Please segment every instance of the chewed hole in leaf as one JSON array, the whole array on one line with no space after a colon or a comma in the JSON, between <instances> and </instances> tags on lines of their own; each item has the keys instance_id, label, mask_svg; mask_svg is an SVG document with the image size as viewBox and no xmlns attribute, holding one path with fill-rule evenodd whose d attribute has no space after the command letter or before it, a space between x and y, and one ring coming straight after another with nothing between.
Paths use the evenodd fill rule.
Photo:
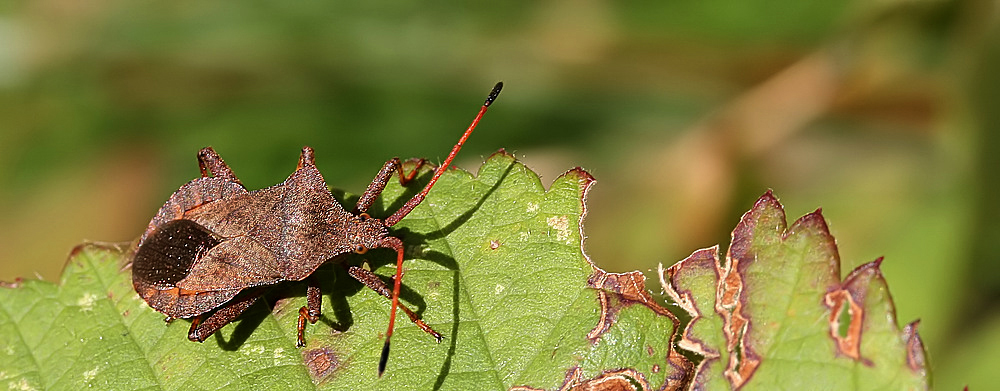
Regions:
<instances>
[{"instance_id":1,"label":"chewed hole in leaf","mask_svg":"<svg viewBox=\"0 0 1000 391\"><path fill-rule=\"evenodd\" d=\"M643 389L641 384L640 383L637 379L631 377L627 377L627 378L632 386L637 390L641 390Z\"/></svg>"},{"instance_id":2,"label":"chewed hole in leaf","mask_svg":"<svg viewBox=\"0 0 1000 391\"><path fill-rule=\"evenodd\" d=\"M856 360L861 359L860 346L863 316L863 309L855 300L848 290L838 289L827 294L825 298L826 305L830 308L829 328L831 337L835 340L838 351L842 354Z\"/></svg>"},{"instance_id":3,"label":"chewed hole in leaf","mask_svg":"<svg viewBox=\"0 0 1000 391\"><path fill-rule=\"evenodd\" d=\"M848 337L851 320L853 315L851 312L849 307L841 305L835 310L839 312L838 321L838 335L842 338L846 338Z\"/></svg>"}]
</instances>

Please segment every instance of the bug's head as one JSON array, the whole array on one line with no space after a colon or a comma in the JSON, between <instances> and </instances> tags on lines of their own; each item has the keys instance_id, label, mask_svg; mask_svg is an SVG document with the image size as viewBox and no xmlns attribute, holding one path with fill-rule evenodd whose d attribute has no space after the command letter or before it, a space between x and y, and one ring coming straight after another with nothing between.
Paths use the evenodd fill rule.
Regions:
<instances>
[{"instance_id":1,"label":"bug's head","mask_svg":"<svg viewBox=\"0 0 1000 391\"><path fill-rule=\"evenodd\" d=\"M363 254L372 249L385 247L385 240L389 237L387 228L383 220L372 217L365 212L353 217L355 223L350 225L352 228L348 235L350 248L354 253Z\"/></svg>"}]
</instances>

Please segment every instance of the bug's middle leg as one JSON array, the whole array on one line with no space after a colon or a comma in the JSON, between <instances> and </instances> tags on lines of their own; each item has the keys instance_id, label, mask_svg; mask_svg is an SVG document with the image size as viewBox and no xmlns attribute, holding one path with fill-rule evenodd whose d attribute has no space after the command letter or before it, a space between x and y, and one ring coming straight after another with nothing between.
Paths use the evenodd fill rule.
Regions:
<instances>
[{"instance_id":1,"label":"bug's middle leg","mask_svg":"<svg viewBox=\"0 0 1000 391\"><path fill-rule=\"evenodd\" d=\"M304 337L305 323L308 319L309 324L314 324L318 321L321 314L321 306L322 300L320 287L316 278L307 278L307 306L304 306L299 309L299 315L297 325L297 347L302 347L306 345Z\"/></svg>"}]
</instances>

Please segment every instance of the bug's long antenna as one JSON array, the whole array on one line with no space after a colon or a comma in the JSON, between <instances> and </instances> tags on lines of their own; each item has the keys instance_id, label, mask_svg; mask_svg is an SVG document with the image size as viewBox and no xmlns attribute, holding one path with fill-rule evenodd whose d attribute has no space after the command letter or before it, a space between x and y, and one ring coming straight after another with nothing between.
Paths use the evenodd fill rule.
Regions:
<instances>
[{"instance_id":1,"label":"bug's long antenna","mask_svg":"<svg viewBox=\"0 0 1000 391\"><path fill-rule=\"evenodd\" d=\"M390 227L396 224L422 202L430 190L439 178L449 166L472 132L476 127L488 108L498 96L503 86L503 82L498 82L491 91L477 115L459 140L443 163L437 168L432 178L422 191L406 202L403 206L390 216L384 220L385 226Z\"/></svg>"},{"instance_id":2,"label":"bug's long antenna","mask_svg":"<svg viewBox=\"0 0 1000 391\"><path fill-rule=\"evenodd\" d=\"M384 224L388 227L393 226L419 205L439 178L448 167L489 107L498 96L503 86L503 82L498 82L491 91L477 115L443 163L438 167L429 183L416 195L408 201L396 212L384 220ZM388 359L390 347L390 342L394 327L394 322L398 305L403 266L403 249L402 242L397 238L389 236L383 246L397 250L397 265L394 281L390 319L385 341L378 365L378 375L380 376L384 373Z\"/></svg>"}]
</instances>

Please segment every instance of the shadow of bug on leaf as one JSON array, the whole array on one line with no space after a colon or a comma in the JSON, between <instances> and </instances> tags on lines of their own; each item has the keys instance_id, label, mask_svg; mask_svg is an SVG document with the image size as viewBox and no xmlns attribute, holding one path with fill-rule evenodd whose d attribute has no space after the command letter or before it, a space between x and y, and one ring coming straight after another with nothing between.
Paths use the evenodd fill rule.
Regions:
<instances>
[{"instance_id":1,"label":"shadow of bug on leaf","mask_svg":"<svg viewBox=\"0 0 1000 391\"><path fill-rule=\"evenodd\" d=\"M341 261L350 253L365 254L369 249L388 248L397 253L396 271L391 292L385 282L369 270L355 266L347 266L348 274L359 282L392 300L389 322L378 368L380 377L386 367L397 307L401 308L417 326L440 342L442 336L423 322L417 314L399 302L404 243L387 231L420 204L452 161L502 88L502 83L497 83L469 127L425 187L384 220L371 217L367 212L395 173L403 185L412 180L426 160L419 159L411 172L405 174L400 158L387 161L349 213L334 198L315 164L314 153L310 147L303 147L296 169L284 182L264 189L248 191L230 168L210 146L197 154L202 176L180 187L159 210L140 239L132 260L133 288L150 306L170 318L194 318L187 338L200 343L247 310L273 285L288 281L307 281L307 305L299 308L297 346L304 346L304 323L317 323L321 314L321 287L313 274L324 263Z\"/></svg>"}]
</instances>

